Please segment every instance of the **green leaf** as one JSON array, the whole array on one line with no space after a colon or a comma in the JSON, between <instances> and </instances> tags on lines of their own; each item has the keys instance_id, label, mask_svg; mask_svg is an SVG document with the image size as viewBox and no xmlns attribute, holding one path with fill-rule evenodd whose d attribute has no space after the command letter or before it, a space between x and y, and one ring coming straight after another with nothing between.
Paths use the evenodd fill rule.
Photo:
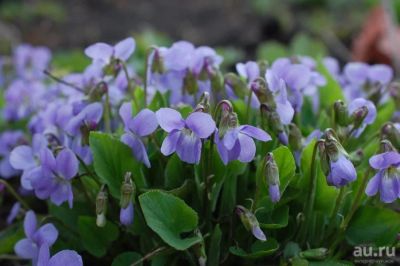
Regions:
<instances>
[{"instance_id":1,"label":"green leaf","mask_svg":"<svg viewBox=\"0 0 400 266\"><path fill-rule=\"evenodd\" d=\"M298 33L293 39L291 43L291 53L294 55L306 55L315 57L319 57L324 56L327 52L326 53L326 48L322 41L319 40L315 38L313 38L308 35L303 33Z\"/></svg>"},{"instance_id":2,"label":"green leaf","mask_svg":"<svg viewBox=\"0 0 400 266\"><path fill-rule=\"evenodd\" d=\"M281 192L283 193L283 192L295 174L296 166L294 158L289 148L285 146L281 146L272 151L272 152L277 165L279 170L280 188Z\"/></svg>"},{"instance_id":3,"label":"green leaf","mask_svg":"<svg viewBox=\"0 0 400 266\"><path fill-rule=\"evenodd\" d=\"M249 252L247 252L241 248L239 247L230 247L229 250L231 253L237 256L249 259L256 259L268 256L273 254L278 250L279 246L278 242L274 239L273 238L269 238L268 240L264 242L260 241L257 240L251 247Z\"/></svg>"},{"instance_id":4,"label":"green leaf","mask_svg":"<svg viewBox=\"0 0 400 266\"><path fill-rule=\"evenodd\" d=\"M342 89L338 82L334 79L326 68L323 64L321 60L318 60L317 71L318 71L325 77L326 81L326 85L320 88L319 91L320 103L320 107L321 109L326 108L332 108L333 105L335 101L340 100L344 100L344 97Z\"/></svg>"},{"instance_id":5,"label":"green leaf","mask_svg":"<svg viewBox=\"0 0 400 266\"><path fill-rule=\"evenodd\" d=\"M141 259L142 257L139 253L133 252L125 252L120 254L113 260L113 261L111 266L129 266L133 264L135 262ZM136 264L139 266L143 265L142 263L138 263L140 264Z\"/></svg>"},{"instance_id":6,"label":"green leaf","mask_svg":"<svg viewBox=\"0 0 400 266\"><path fill-rule=\"evenodd\" d=\"M322 172L319 160L317 158L316 167L316 178L317 178L315 195L314 208L316 210L318 210L326 214L330 214L332 210L338 193L338 189L333 186L328 186L324 173ZM301 156L301 170L303 175L299 183L299 188L308 191L309 187L310 178L311 172L311 164L313 149L316 142L315 140L309 143L305 148Z\"/></svg>"},{"instance_id":7,"label":"green leaf","mask_svg":"<svg viewBox=\"0 0 400 266\"><path fill-rule=\"evenodd\" d=\"M272 229L283 228L287 226L288 225L289 215L289 206L285 205L281 207L274 210L273 211L271 215L271 212L263 211L263 209L259 210L256 214L257 219L259 222L261 227L265 229Z\"/></svg>"},{"instance_id":8,"label":"green leaf","mask_svg":"<svg viewBox=\"0 0 400 266\"><path fill-rule=\"evenodd\" d=\"M11 226L8 227L4 230L0 232L0 254L14 253L14 246L20 239L24 238L24 236L23 227L21 223L16 223Z\"/></svg>"},{"instance_id":9,"label":"green leaf","mask_svg":"<svg viewBox=\"0 0 400 266\"><path fill-rule=\"evenodd\" d=\"M80 216L78 220L78 230L81 237L81 240L84 247L89 253L97 257L101 257L105 255L109 246L113 241L117 239L119 234L118 227L109 221L107 221L106 225L101 228L96 226L96 218L88 216Z\"/></svg>"},{"instance_id":10,"label":"green leaf","mask_svg":"<svg viewBox=\"0 0 400 266\"><path fill-rule=\"evenodd\" d=\"M369 206L360 207L352 219L346 232L346 238L351 245L357 245L366 244L378 246L385 246L392 245L396 239L400 229L400 214L389 209Z\"/></svg>"},{"instance_id":11,"label":"green leaf","mask_svg":"<svg viewBox=\"0 0 400 266\"><path fill-rule=\"evenodd\" d=\"M145 187L144 181L141 179L142 175L140 168L140 163L136 161L133 157L131 149L126 145L120 141L106 134L98 132L90 132L90 146L93 153L94 168L101 181L108 185L111 195L118 199L120 196L120 189L126 172L131 172L136 185L139 188Z\"/></svg>"},{"instance_id":12,"label":"green leaf","mask_svg":"<svg viewBox=\"0 0 400 266\"><path fill-rule=\"evenodd\" d=\"M168 244L178 250L184 250L203 240L200 236L195 236L183 238L180 235L194 230L198 224L198 218L197 213L182 200L172 195L159 191L150 191L139 196L139 200L147 225L163 239Z\"/></svg>"}]
</instances>

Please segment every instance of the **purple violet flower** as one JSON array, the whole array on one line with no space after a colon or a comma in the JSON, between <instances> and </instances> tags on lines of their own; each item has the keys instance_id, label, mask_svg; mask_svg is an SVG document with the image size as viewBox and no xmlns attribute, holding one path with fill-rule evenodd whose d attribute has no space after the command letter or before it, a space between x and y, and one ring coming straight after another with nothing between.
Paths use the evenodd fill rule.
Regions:
<instances>
[{"instance_id":1,"label":"purple violet flower","mask_svg":"<svg viewBox=\"0 0 400 266\"><path fill-rule=\"evenodd\" d=\"M99 42L89 46L85 50L85 54L92 59L94 63L104 66L109 64L113 59L117 59L123 61L127 61L135 49L135 39L129 37L119 42L114 46L104 43Z\"/></svg>"},{"instance_id":2,"label":"purple violet flower","mask_svg":"<svg viewBox=\"0 0 400 266\"><path fill-rule=\"evenodd\" d=\"M228 129L222 138L219 137L219 134L215 134L214 140L217 146L218 152L222 161L225 165L234 160L238 160L241 162L249 162L253 160L256 152L256 146L252 138L262 141L266 142L271 140L270 135L261 129L253 126L247 125L243 125Z\"/></svg>"},{"instance_id":3,"label":"purple violet flower","mask_svg":"<svg viewBox=\"0 0 400 266\"><path fill-rule=\"evenodd\" d=\"M378 171L375 176L370 179L367 186L365 191L368 196L373 196L380 192L380 200L385 203L389 203L393 202L398 198L400 198L400 169L398 168L400 165L400 154L395 151L389 151L376 155L372 156L369 161L371 167Z\"/></svg>"},{"instance_id":4,"label":"purple violet flower","mask_svg":"<svg viewBox=\"0 0 400 266\"><path fill-rule=\"evenodd\" d=\"M73 194L72 190L71 179L77 175L78 171L79 163L74 153L70 150L65 148L54 157L53 153L47 148L41 152L41 167L37 169L31 177L31 183L32 187L35 191L36 196L41 199L46 199L50 197L51 201L58 206L62 204L63 202L68 201L70 209L73 205Z\"/></svg>"},{"instance_id":5,"label":"purple violet flower","mask_svg":"<svg viewBox=\"0 0 400 266\"><path fill-rule=\"evenodd\" d=\"M193 164L198 164L201 156L202 140L208 138L215 130L216 126L214 121L209 114L200 112L193 112L184 120L179 112L170 108L161 108L155 113L160 127L168 133L168 135L164 140L162 144L161 151L166 156L176 152L180 159L185 162Z\"/></svg>"},{"instance_id":6,"label":"purple violet flower","mask_svg":"<svg viewBox=\"0 0 400 266\"><path fill-rule=\"evenodd\" d=\"M141 137L147 136L153 133L157 129L158 125L156 116L154 112L148 109L144 109L139 112L134 118L132 115L132 110L131 103L125 103L120 107L119 113L124 123L125 129L125 133L121 137L121 141L128 145L132 150L133 154L137 160L143 162L150 169L150 163L147 154L146 148L141 139Z\"/></svg>"},{"instance_id":7,"label":"purple violet flower","mask_svg":"<svg viewBox=\"0 0 400 266\"><path fill-rule=\"evenodd\" d=\"M45 242L44 244L40 246L38 258L37 266L83 266L83 264L81 256L75 251L71 250L63 250L58 252L50 258L49 244L48 246Z\"/></svg>"},{"instance_id":8,"label":"purple violet flower","mask_svg":"<svg viewBox=\"0 0 400 266\"><path fill-rule=\"evenodd\" d=\"M351 162L344 154L340 153L339 152L337 160L331 159L330 162L330 169L329 173L327 177L327 181L329 185L333 185L337 187L341 187L355 180L356 180L357 176L356 170Z\"/></svg>"},{"instance_id":9,"label":"purple violet flower","mask_svg":"<svg viewBox=\"0 0 400 266\"><path fill-rule=\"evenodd\" d=\"M42 245L46 245L50 246L54 244L54 243L58 237L58 232L54 225L50 223L45 224L38 228L37 225L37 221L35 213L32 211L28 211L25 216L24 223L24 230L26 238L20 240L15 244L14 249L15 253L20 257L26 259L31 259L34 266L36 266L38 261L39 250Z\"/></svg>"},{"instance_id":10,"label":"purple violet flower","mask_svg":"<svg viewBox=\"0 0 400 266\"><path fill-rule=\"evenodd\" d=\"M89 130L93 130L97 127L99 122L100 122L103 112L103 108L101 104L101 103L96 102L90 104L85 107L74 117L69 121L66 127L66 130L69 134L74 135L79 135L81 126L86 125Z\"/></svg>"},{"instance_id":11,"label":"purple violet flower","mask_svg":"<svg viewBox=\"0 0 400 266\"><path fill-rule=\"evenodd\" d=\"M121 208L120 211L120 221L123 225L127 226L131 224L132 224L134 216L134 207L132 202L130 202L128 206L125 208Z\"/></svg>"}]
</instances>

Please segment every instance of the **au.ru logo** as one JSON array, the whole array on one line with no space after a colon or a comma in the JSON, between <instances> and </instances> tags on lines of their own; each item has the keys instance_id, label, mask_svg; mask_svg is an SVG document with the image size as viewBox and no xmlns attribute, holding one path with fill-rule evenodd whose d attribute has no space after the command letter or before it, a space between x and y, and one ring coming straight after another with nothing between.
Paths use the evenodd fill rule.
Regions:
<instances>
[{"instance_id":1,"label":"au.ru logo","mask_svg":"<svg viewBox=\"0 0 400 266\"><path fill-rule=\"evenodd\" d=\"M394 247L385 246L381 247L361 246L355 246L354 249L353 253L354 259L355 257L354 262L359 263L366 263L364 264L373 263L394 263L394 259L396 256L396 248Z\"/></svg>"}]
</instances>

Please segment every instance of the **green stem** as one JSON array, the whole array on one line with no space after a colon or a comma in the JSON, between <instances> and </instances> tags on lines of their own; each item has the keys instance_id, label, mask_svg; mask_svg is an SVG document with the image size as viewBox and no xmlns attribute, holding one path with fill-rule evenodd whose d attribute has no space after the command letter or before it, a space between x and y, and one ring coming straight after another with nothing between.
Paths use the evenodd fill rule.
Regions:
<instances>
[{"instance_id":1,"label":"green stem","mask_svg":"<svg viewBox=\"0 0 400 266\"><path fill-rule=\"evenodd\" d=\"M85 170L88 175L90 175L97 184L101 185L101 184L96 177L96 174L92 172L80 156L76 155L76 156L78 160Z\"/></svg>"},{"instance_id":2,"label":"green stem","mask_svg":"<svg viewBox=\"0 0 400 266\"><path fill-rule=\"evenodd\" d=\"M327 237L330 237L331 232L334 227L335 227L337 214L340 209L341 204L344 196L345 194L345 186L344 186L340 188L339 194L336 199L335 205L330 217L330 220L327 231Z\"/></svg>"},{"instance_id":3,"label":"green stem","mask_svg":"<svg viewBox=\"0 0 400 266\"><path fill-rule=\"evenodd\" d=\"M127 78L128 86L128 91L133 91L132 88L132 82L130 76L129 78L129 74L125 63L122 63L123 70L126 80ZM137 112L139 112L139 105L137 101L136 97L133 97L133 101Z\"/></svg>"},{"instance_id":4,"label":"green stem","mask_svg":"<svg viewBox=\"0 0 400 266\"><path fill-rule=\"evenodd\" d=\"M31 209L30 207L14 189L6 180L2 179L0 179L0 183L2 183L13 196L13 197L21 203L24 207L24 208L28 210Z\"/></svg>"},{"instance_id":5,"label":"green stem","mask_svg":"<svg viewBox=\"0 0 400 266\"><path fill-rule=\"evenodd\" d=\"M367 184L369 173L370 175L371 168L369 167L365 173L363 177L360 185L349 212L348 213L345 217L340 227L339 232L335 240L332 244L330 248L330 251L332 254L342 240L345 232L351 219L358 208L359 208L363 194L365 190Z\"/></svg>"},{"instance_id":6,"label":"green stem","mask_svg":"<svg viewBox=\"0 0 400 266\"><path fill-rule=\"evenodd\" d=\"M250 119L251 107L251 103L252 93L253 93L251 89L250 88L248 97L247 102L246 117L246 123L248 124Z\"/></svg>"},{"instance_id":7,"label":"green stem","mask_svg":"<svg viewBox=\"0 0 400 266\"><path fill-rule=\"evenodd\" d=\"M317 178L316 171L316 159L318 146L320 142L321 141L317 141L314 146L312 155L312 159L310 169L310 174L311 174L309 182L308 197L306 201L304 210L305 218L301 226L300 232L299 233L300 239L301 239L303 243L307 234L308 228L307 224L311 221L312 217L312 211L314 206L315 194Z\"/></svg>"},{"instance_id":8,"label":"green stem","mask_svg":"<svg viewBox=\"0 0 400 266\"><path fill-rule=\"evenodd\" d=\"M151 73L151 68L149 71L149 68L151 64L149 64L149 58L154 49L154 47L150 47L147 51L145 61L145 65L144 82L144 86L143 84L144 92L144 106L146 109L147 105L147 98L148 90L147 86L149 77L148 74L149 73Z\"/></svg>"},{"instance_id":9,"label":"green stem","mask_svg":"<svg viewBox=\"0 0 400 266\"><path fill-rule=\"evenodd\" d=\"M111 115L110 100L108 92L105 95L104 112L103 118L104 117L105 130L107 133L111 133Z\"/></svg>"},{"instance_id":10,"label":"green stem","mask_svg":"<svg viewBox=\"0 0 400 266\"><path fill-rule=\"evenodd\" d=\"M142 258L131 264L131 266L134 266L142 264L143 262L164 251L170 249L164 246L159 248L158 248L154 250L142 257Z\"/></svg>"}]
</instances>

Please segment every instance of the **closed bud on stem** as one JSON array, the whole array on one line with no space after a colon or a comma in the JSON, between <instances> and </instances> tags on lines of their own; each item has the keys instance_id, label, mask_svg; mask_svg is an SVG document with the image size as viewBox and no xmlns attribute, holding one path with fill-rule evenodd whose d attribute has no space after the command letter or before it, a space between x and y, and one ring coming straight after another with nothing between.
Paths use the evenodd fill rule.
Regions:
<instances>
[{"instance_id":1,"label":"closed bud on stem","mask_svg":"<svg viewBox=\"0 0 400 266\"><path fill-rule=\"evenodd\" d=\"M384 125L381 130L381 139L387 139L391 142L394 147L399 148L400 146L400 134L399 130L395 127L393 123L389 122Z\"/></svg>"},{"instance_id":2,"label":"closed bud on stem","mask_svg":"<svg viewBox=\"0 0 400 266\"><path fill-rule=\"evenodd\" d=\"M266 82L263 78L260 77L256 79L250 84L250 88L255 94L261 103L267 104L271 109L276 109L276 105L273 94L272 93L267 87L267 83Z\"/></svg>"},{"instance_id":3,"label":"closed bud on stem","mask_svg":"<svg viewBox=\"0 0 400 266\"><path fill-rule=\"evenodd\" d=\"M279 176L279 170L272 153L268 153L265 158L265 173L267 182L269 186L269 194L272 202L278 202L280 199L280 192L279 187L280 183Z\"/></svg>"},{"instance_id":4,"label":"closed bud on stem","mask_svg":"<svg viewBox=\"0 0 400 266\"><path fill-rule=\"evenodd\" d=\"M365 118L368 114L368 109L366 106L362 106L354 111L351 117L352 119L354 128L359 128L362 124Z\"/></svg>"},{"instance_id":5,"label":"closed bud on stem","mask_svg":"<svg viewBox=\"0 0 400 266\"><path fill-rule=\"evenodd\" d=\"M184 78L183 83L183 87L186 92L188 92L188 94L193 95L197 93L198 91L198 85L196 77L191 71L187 71L186 75Z\"/></svg>"},{"instance_id":6,"label":"closed bud on stem","mask_svg":"<svg viewBox=\"0 0 400 266\"><path fill-rule=\"evenodd\" d=\"M108 196L105 185L102 185L102 186L96 198L96 213L97 217L96 221L96 225L100 227L104 227L106 223L106 214L107 210Z\"/></svg>"},{"instance_id":7,"label":"closed bud on stem","mask_svg":"<svg viewBox=\"0 0 400 266\"><path fill-rule=\"evenodd\" d=\"M223 86L224 80L222 73L218 70L211 75L210 79L211 83L211 87L213 91L218 92L222 91L223 90Z\"/></svg>"},{"instance_id":8,"label":"closed bud on stem","mask_svg":"<svg viewBox=\"0 0 400 266\"><path fill-rule=\"evenodd\" d=\"M131 176L131 172L127 172L125 175L123 183L121 187L121 192L120 205L123 209L127 208L133 197L135 193L135 187L132 181Z\"/></svg>"},{"instance_id":9,"label":"closed bud on stem","mask_svg":"<svg viewBox=\"0 0 400 266\"><path fill-rule=\"evenodd\" d=\"M349 119L347 107L345 103L343 101L339 100L334 103L334 113L335 123L339 125L344 127L348 125L349 123Z\"/></svg>"},{"instance_id":10,"label":"closed bud on stem","mask_svg":"<svg viewBox=\"0 0 400 266\"><path fill-rule=\"evenodd\" d=\"M397 150L392 144L390 141L385 139L381 141L380 146L381 153L393 151L397 151Z\"/></svg>"},{"instance_id":11,"label":"closed bud on stem","mask_svg":"<svg viewBox=\"0 0 400 266\"><path fill-rule=\"evenodd\" d=\"M247 85L244 80L243 80L238 76L233 73L229 73L224 76L224 83L232 88L232 89L237 97L242 98L244 98L247 94L248 88L247 90Z\"/></svg>"},{"instance_id":12,"label":"closed bud on stem","mask_svg":"<svg viewBox=\"0 0 400 266\"><path fill-rule=\"evenodd\" d=\"M326 176L328 175L330 170L329 163L329 159L328 155L326 151L325 145L325 141L324 140L320 140L317 145L318 145L318 148L320 160L321 168L325 175Z\"/></svg>"},{"instance_id":13,"label":"closed bud on stem","mask_svg":"<svg viewBox=\"0 0 400 266\"><path fill-rule=\"evenodd\" d=\"M201 96L199 102L196 106L194 112L202 111L203 112L208 113L210 108L210 96L208 92L204 92Z\"/></svg>"},{"instance_id":14,"label":"closed bud on stem","mask_svg":"<svg viewBox=\"0 0 400 266\"><path fill-rule=\"evenodd\" d=\"M108 92L108 85L107 83L102 81L103 82L100 82L89 91L88 97L91 102L100 101L101 101L102 98L104 94Z\"/></svg>"},{"instance_id":15,"label":"closed bud on stem","mask_svg":"<svg viewBox=\"0 0 400 266\"><path fill-rule=\"evenodd\" d=\"M261 229L258 221L254 214L249 210L243 206L239 205L237 205L235 210L246 230L251 231L253 235L253 236L262 241L263 241L267 240L265 235Z\"/></svg>"},{"instance_id":16,"label":"closed bud on stem","mask_svg":"<svg viewBox=\"0 0 400 266\"><path fill-rule=\"evenodd\" d=\"M296 124L292 123L290 124L289 125L289 145L290 145L292 149L296 151L301 150L302 146L302 135L300 130L297 126Z\"/></svg>"},{"instance_id":17,"label":"closed bud on stem","mask_svg":"<svg viewBox=\"0 0 400 266\"><path fill-rule=\"evenodd\" d=\"M163 59L160 54L160 52L157 48L153 48L151 52L149 52L154 54L150 55L148 55L154 57L152 58L151 67L151 72L160 74L164 73L165 69L163 61Z\"/></svg>"},{"instance_id":18,"label":"closed bud on stem","mask_svg":"<svg viewBox=\"0 0 400 266\"><path fill-rule=\"evenodd\" d=\"M257 62L259 66L260 73L266 73L267 69L269 66L269 64L267 60L261 60Z\"/></svg>"}]
</instances>

